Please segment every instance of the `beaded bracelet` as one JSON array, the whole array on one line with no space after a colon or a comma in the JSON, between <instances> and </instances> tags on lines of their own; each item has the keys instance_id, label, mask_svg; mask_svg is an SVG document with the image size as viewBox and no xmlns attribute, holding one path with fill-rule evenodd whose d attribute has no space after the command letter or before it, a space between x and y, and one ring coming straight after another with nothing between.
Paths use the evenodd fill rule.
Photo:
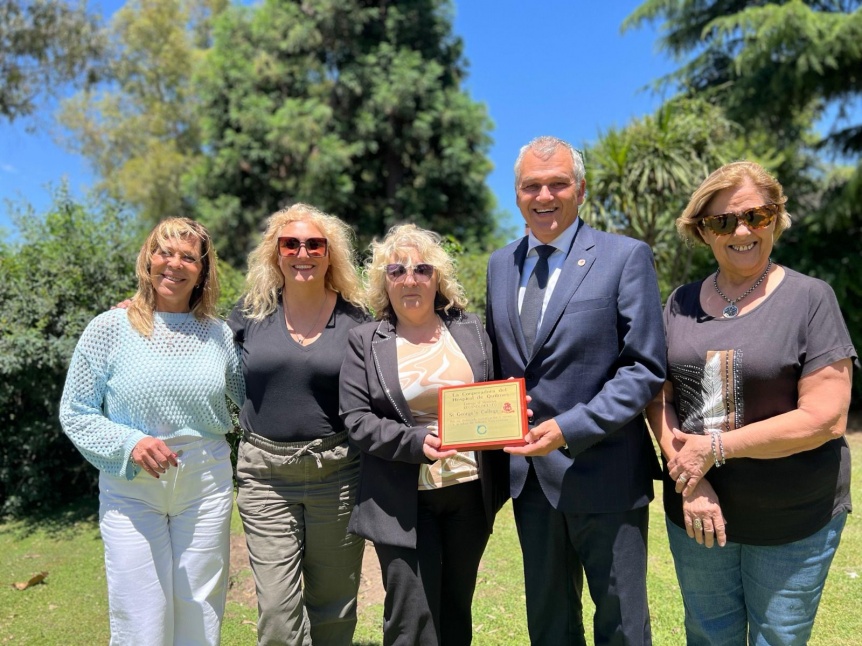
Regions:
<instances>
[{"instance_id":1,"label":"beaded bracelet","mask_svg":"<svg viewBox=\"0 0 862 646\"><path fill-rule=\"evenodd\" d=\"M711 441L711 448L715 466L718 467L720 466L719 460L716 454L716 431L710 431Z\"/></svg>"},{"instance_id":2,"label":"beaded bracelet","mask_svg":"<svg viewBox=\"0 0 862 646\"><path fill-rule=\"evenodd\" d=\"M721 435L721 431L717 429L710 429L711 441L711 447L714 460L714 464L716 468L720 467L725 464L725 458L726 458ZM716 440L718 444L718 452L716 449Z\"/></svg>"}]
</instances>

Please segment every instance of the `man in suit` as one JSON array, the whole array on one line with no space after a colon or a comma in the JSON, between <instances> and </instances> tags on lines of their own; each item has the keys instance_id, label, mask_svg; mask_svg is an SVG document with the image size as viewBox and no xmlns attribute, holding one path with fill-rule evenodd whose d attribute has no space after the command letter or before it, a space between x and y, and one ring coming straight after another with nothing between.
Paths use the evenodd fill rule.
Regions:
<instances>
[{"instance_id":1,"label":"man in suit","mask_svg":"<svg viewBox=\"0 0 862 646\"><path fill-rule=\"evenodd\" d=\"M486 324L495 349L496 375L524 378L534 415L526 446L509 448L511 496L524 560L528 626L533 645L585 644L581 605L584 572L596 607L594 634L596 644L651 644L646 587L648 507L653 495L652 478L660 476L659 465L641 412L665 382L665 345L661 306L652 253L646 244L623 236L597 231L577 217L586 189L582 157L570 144L552 137L538 137L522 148L514 169L517 202L530 234L494 253L489 260Z\"/></svg>"}]
</instances>

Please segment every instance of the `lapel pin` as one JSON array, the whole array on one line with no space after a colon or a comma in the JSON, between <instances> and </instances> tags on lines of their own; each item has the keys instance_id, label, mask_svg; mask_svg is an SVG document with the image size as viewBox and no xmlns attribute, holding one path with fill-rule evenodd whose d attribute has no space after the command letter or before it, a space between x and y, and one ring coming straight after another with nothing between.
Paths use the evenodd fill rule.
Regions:
<instances>
[{"instance_id":1,"label":"lapel pin","mask_svg":"<svg viewBox=\"0 0 862 646\"><path fill-rule=\"evenodd\" d=\"M586 263L585 259L581 258L583 259L579 259L577 263L579 267L580 266L584 266Z\"/></svg>"}]
</instances>

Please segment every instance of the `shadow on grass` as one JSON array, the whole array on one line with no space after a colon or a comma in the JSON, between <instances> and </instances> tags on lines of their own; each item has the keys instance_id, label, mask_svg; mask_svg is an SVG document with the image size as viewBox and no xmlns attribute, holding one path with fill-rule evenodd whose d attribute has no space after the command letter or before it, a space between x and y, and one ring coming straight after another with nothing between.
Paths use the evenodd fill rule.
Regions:
<instances>
[{"instance_id":1,"label":"shadow on grass","mask_svg":"<svg viewBox=\"0 0 862 646\"><path fill-rule=\"evenodd\" d=\"M89 523L98 522L98 497L84 498L56 509L36 509L30 513L10 518L2 519L0 526L0 535L11 535L17 538L24 538L36 532L40 531L52 538L59 538L77 531L81 523Z\"/></svg>"}]
</instances>

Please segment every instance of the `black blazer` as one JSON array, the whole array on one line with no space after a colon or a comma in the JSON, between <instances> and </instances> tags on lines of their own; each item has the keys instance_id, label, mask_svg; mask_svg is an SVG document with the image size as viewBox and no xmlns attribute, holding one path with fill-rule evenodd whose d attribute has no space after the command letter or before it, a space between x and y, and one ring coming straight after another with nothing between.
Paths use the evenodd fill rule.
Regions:
<instances>
[{"instance_id":1,"label":"black blazer","mask_svg":"<svg viewBox=\"0 0 862 646\"><path fill-rule=\"evenodd\" d=\"M414 429L415 423L399 384L395 328L391 322L385 320L361 325L350 331L348 352L341 370L340 395L341 416L349 433L350 441L361 450L360 479L355 507L349 525L349 531L380 544L411 548L416 548L419 466L431 463L422 452L425 434ZM442 318L470 364L476 383L493 379L492 350L486 333L477 315L457 312ZM482 495L489 529L493 527L494 516L508 497L508 461L505 452L495 450L477 452Z\"/></svg>"}]
</instances>

